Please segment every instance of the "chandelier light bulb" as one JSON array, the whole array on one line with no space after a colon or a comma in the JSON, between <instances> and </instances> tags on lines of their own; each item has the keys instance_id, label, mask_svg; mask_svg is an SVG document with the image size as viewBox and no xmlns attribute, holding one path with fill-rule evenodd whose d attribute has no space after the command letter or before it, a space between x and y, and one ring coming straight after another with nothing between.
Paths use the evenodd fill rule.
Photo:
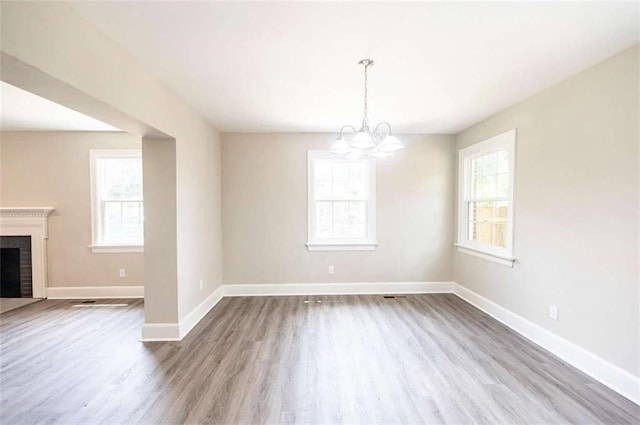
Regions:
<instances>
[{"instance_id":1,"label":"chandelier light bulb","mask_svg":"<svg viewBox=\"0 0 640 425\"><path fill-rule=\"evenodd\" d=\"M371 148L375 146L375 142L373 140L371 136L365 128L363 128L354 136L350 143L350 147L358 149L366 149Z\"/></svg>"},{"instance_id":2,"label":"chandelier light bulb","mask_svg":"<svg viewBox=\"0 0 640 425\"><path fill-rule=\"evenodd\" d=\"M352 150L348 143L341 137L339 137L334 143L331 148L330 151L332 154L341 155L347 154L352 151Z\"/></svg>"},{"instance_id":3,"label":"chandelier light bulb","mask_svg":"<svg viewBox=\"0 0 640 425\"><path fill-rule=\"evenodd\" d=\"M392 153L400 150L404 149L404 145L400 142L398 138L392 135L387 135L380 143L378 146L378 150L382 152Z\"/></svg>"}]
</instances>

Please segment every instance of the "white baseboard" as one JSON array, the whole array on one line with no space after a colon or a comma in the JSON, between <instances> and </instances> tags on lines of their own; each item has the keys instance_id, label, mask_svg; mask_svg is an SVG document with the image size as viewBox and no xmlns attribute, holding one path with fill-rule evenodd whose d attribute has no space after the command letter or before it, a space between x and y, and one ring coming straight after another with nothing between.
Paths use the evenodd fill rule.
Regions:
<instances>
[{"instance_id":1,"label":"white baseboard","mask_svg":"<svg viewBox=\"0 0 640 425\"><path fill-rule=\"evenodd\" d=\"M143 298L144 294L144 286L95 286L91 287L46 287L47 298L52 299L76 299L93 298L97 299L104 298Z\"/></svg>"},{"instance_id":2,"label":"white baseboard","mask_svg":"<svg viewBox=\"0 0 640 425\"><path fill-rule=\"evenodd\" d=\"M195 308L183 319L179 322L179 336L182 340L204 317L223 297L223 286L220 286L200 304Z\"/></svg>"},{"instance_id":3,"label":"white baseboard","mask_svg":"<svg viewBox=\"0 0 640 425\"><path fill-rule=\"evenodd\" d=\"M453 282L372 282L370 283L325 283L303 284L294 283L286 284L233 284L223 285L223 293L225 297L244 296L283 296L306 295L346 295L369 294L415 294L438 293L451 293L453 288Z\"/></svg>"},{"instance_id":4,"label":"white baseboard","mask_svg":"<svg viewBox=\"0 0 640 425\"><path fill-rule=\"evenodd\" d=\"M488 314L531 341L545 349L635 403L640 405L640 379L626 371L608 362L579 346L555 334L472 291L457 283L453 283L453 293L462 299Z\"/></svg>"},{"instance_id":5,"label":"white baseboard","mask_svg":"<svg viewBox=\"0 0 640 425\"><path fill-rule=\"evenodd\" d=\"M179 325L176 323L153 323L149 324L143 324L141 341L145 342L170 341L180 341Z\"/></svg>"},{"instance_id":6,"label":"white baseboard","mask_svg":"<svg viewBox=\"0 0 640 425\"><path fill-rule=\"evenodd\" d=\"M179 341L183 339L202 319L223 297L223 287L221 286L210 295L196 307L183 319L178 323L157 323L144 324L142 328L142 335L141 340L144 342L170 341Z\"/></svg>"}]
</instances>

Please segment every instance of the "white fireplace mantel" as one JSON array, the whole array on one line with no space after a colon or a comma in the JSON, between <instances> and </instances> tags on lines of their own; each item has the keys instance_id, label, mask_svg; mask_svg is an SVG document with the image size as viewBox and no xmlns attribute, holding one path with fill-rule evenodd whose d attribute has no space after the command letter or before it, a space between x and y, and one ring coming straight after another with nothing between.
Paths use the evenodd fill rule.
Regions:
<instances>
[{"instance_id":1,"label":"white fireplace mantel","mask_svg":"<svg viewBox=\"0 0 640 425\"><path fill-rule=\"evenodd\" d=\"M46 240L48 237L48 216L54 211L54 207L0 207L0 236L31 236L32 264L32 276L33 298L46 298L47 276L47 267Z\"/></svg>"}]
</instances>

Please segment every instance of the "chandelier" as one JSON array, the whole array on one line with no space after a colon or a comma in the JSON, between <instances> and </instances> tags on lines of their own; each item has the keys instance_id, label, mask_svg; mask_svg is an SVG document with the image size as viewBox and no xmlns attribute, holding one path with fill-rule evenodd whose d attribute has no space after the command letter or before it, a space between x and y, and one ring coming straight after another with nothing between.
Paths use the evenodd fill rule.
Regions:
<instances>
[{"instance_id":1,"label":"chandelier","mask_svg":"<svg viewBox=\"0 0 640 425\"><path fill-rule=\"evenodd\" d=\"M368 122L368 101L367 97L368 83L368 69L373 66L374 61L370 59L364 59L357 63L364 67L364 117L360 128L357 132L354 126L348 125L343 126L337 139L332 146L330 152L337 155L350 159L371 158L386 158L391 156L395 152L402 150L404 147L397 137L393 135L391 127L388 122L382 122L376 125L371 132ZM345 131L350 130L353 134L349 140L345 139Z\"/></svg>"}]
</instances>

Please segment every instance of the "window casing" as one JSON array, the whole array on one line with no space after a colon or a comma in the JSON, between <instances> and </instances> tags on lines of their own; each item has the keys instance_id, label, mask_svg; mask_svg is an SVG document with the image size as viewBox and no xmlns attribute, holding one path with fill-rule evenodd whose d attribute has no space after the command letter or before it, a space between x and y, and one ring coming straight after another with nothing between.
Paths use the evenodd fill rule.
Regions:
<instances>
[{"instance_id":1,"label":"window casing","mask_svg":"<svg viewBox=\"0 0 640 425\"><path fill-rule=\"evenodd\" d=\"M459 151L458 208L458 240L456 245L461 251L501 263L512 267L515 260L513 248L514 218L513 196L515 168L515 147L516 133L514 129L468 147Z\"/></svg>"},{"instance_id":2,"label":"window casing","mask_svg":"<svg viewBox=\"0 0 640 425\"><path fill-rule=\"evenodd\" d=\"M339 158L324 151L308 151L308 241L306 245L310 251L324 251L373 250L377 247L376 239L375 161L368 159L355 160Z\"/></svg>"},{"instance_id":3,"label":"window casing","mask_svg":"<svg viewBox=\"0 0 640 425\"><path fill-rule=\"evenodd\" d=\"M142 252L144 243L143 226L144 216L142 182L142 161L141 150L90 150L92 234L91 250L96 253Z\"/></svg>"}]
</instances>

